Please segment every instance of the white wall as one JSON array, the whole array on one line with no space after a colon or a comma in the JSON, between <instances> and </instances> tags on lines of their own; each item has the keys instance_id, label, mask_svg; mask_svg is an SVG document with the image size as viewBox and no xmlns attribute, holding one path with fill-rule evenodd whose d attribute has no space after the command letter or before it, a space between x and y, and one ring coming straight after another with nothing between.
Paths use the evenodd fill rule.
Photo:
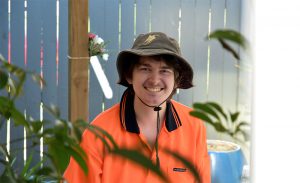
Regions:
<instances>
[{"instance_id":1,"label":"white wall","mask_svg":"<svg viewBox=\"0 0 300 183\"><path fill-rule=\"evenodd\" d=\"M257 0L255 4L255 76L254 111L253 146L252 150L253 156L253 167L252 171L253 183L260 183L295 182L299 182L299 174L300 152L299 144L300 134L299 106L300 100L300 75L299 56L300 48L299 44L300 40L300 21L299 1L290 0L282 1L267 0L261 1Z\"/></svg>"}]
</instances>

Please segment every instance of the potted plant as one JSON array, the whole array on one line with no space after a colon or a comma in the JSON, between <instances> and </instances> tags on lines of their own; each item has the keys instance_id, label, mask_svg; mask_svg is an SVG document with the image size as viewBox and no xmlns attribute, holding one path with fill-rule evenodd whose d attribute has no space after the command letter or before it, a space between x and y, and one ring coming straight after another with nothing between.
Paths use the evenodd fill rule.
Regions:
<instances>
[{"instance_id":1,"label":"potted plant","mask_svg":"<svg viewBox=\"0 0 300 183\"><path fill-rule=\"evenodd\" d=\"M208 150L211 160L211 172L212 182L227 183L239 183L242 178L243 168L246 163L243 152L242 151L241 146L236 143L222 140L207 140ZM216 103L212 102L207 102L205 103L196 103L193 105L194 109L190 114L196 117L201 119L205 122L214 127L215 130L220 133L229 135L234 141L241 143L248 141L249 137L248 132L243 128L250 125L244 121L239 121L239 112L232 113L228 112L229 113L224 112L221 106Z\"/></svg>"},{"instance_id":2,"label":"potted plant","mask_svg":"<svg viewBox=\"0 0 300 183\"><path fill-rule=\"evenodd\" d=\"M249 123L240 119L240 112L238 111L234 112L226 111L217 102L209 102L199 103L193 103L193 110L190 114L202 120L206 123L214 128L217 133L229 135L233 142L221 140L207 140L209 154L211 158L211 172L212 182L225 183L239 183L243 178L243 169L245 169L246 161L240 145L238 144L243 144L249 140L249 135L248 131ZM228 30L217 30L211 33L207 38L208 40L214 39L218 40L224 49L230 53L238 60L240 60L240 56L228 43L228 41L236 44L246 50L248 47L248 42L239 32L232 30Z\"/></svg>"}]
</instances>

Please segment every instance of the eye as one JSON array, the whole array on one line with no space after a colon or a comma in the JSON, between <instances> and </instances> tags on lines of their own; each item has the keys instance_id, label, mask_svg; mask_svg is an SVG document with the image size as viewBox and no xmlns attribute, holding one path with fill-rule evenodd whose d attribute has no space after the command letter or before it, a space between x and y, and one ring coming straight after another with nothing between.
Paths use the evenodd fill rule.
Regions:
<instances>
[{"instance_id":1,"label":"eye","mask_svg":"<svg viewBox=\"0 0 300 183\"><path fill-rule=\"evenodd\" d=\"M163 74L172 74L174 72L170 69L163 69L159 71Z\"/></svg>"},{"instance_id":2,"label":"eye","mask_svg":"<svg viewBox=\"0 0 300 183\"><path fill-rule=\"evenodd\" d=\"M150 71L150 68L146 67L140 67L139 70L142 71Z\"/></svg>"}]
</instances>

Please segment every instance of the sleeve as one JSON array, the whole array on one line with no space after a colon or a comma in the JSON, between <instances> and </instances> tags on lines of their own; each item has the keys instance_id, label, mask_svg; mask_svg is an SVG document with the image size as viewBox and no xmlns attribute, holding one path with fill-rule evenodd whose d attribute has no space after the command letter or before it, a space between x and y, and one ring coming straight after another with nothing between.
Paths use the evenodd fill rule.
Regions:
<instances>
[{"instance_id":1,"label":"sleeve","mask_svg":"<svg viewBox=\"0 0 300 183\"><path fill-rule=\"evenodd\" d=\"M86 131L83 135L81 146L85 152L87 156L86 161L88 169L88 174L86 175L79 165L77 163L72 157L70 160L70 162L65 172L64 173L64 177L68 183L90 183L94 182L101 183L102 172L103 160L103 156L104 148L103 143L98 139L90 132Z\"/></svg>"},{"instance_id":2,"label":"sleeve","mask_svg":"<svg viewBox=\"0 0 300 183\"><path fill-rule=\"evenodd\" d=\"M198 167L199 174L203 183L211 183L211 170L210 161L210 157L207 150L207 146L206 131L205 125L201 122L200 132L199 137L199 141L198 143L199 145L197 149L199 155L200 154L201 159L200 157L197 168Z\"/></svg>"}]
</instances>

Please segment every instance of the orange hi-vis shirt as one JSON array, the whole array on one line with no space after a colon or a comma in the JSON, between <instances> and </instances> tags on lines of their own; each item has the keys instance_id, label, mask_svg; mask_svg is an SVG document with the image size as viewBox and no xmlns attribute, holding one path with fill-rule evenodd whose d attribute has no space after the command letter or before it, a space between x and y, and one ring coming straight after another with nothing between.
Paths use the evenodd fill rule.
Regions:
<instances>
[{"instance_id":1,"label":"orange hi-vis shirt","mask_svg":"<svg viewBox=\"0 0 300 183\"><path fill-rule=\"evenodd\" d=\"M158 153L160 161L160 168L171 183L190 183L195 182L194 178L188 168L169 154L165 153L165 149L178 153L194 164L200 176L203 183L211 183L210 166L210 159L207 151L206 136L206 130L203 122L189 114L192 109L173 100L167 101L166 118L158 136ZM84 131L81 146L85 150L87 157L88 175L84 174L80 167L72 157L63 177L70 183L159 183L163 181L153 172L129 160L113 154L109 153L100 139L96 138L94 134L88 131ZM100 127L108 132L114 139L119 147L138 150L152 160L155 165L156 161L156 155L155 148L151 149L142 133L141 134L135 116L133 105L133 94L125 90L120 103L101 113L92 121L92 124Z\"/></svg>"}]
</instances>

